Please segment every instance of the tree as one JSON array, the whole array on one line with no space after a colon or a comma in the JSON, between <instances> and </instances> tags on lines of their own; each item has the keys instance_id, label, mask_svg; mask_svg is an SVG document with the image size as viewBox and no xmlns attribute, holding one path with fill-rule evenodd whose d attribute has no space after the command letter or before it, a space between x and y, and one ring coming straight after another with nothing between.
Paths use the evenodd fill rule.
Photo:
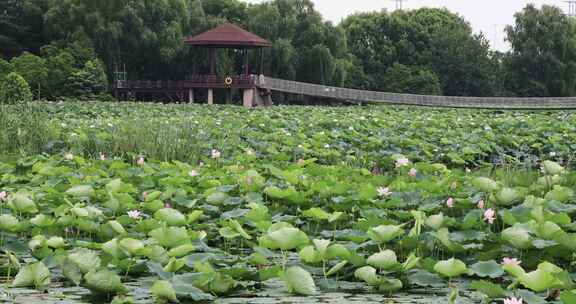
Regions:
<instances>
[{"instance_id":1,"label":"tree","mask_svg":"<svg viewBox=\"0 0 576 304\"><path fill-rule=\"evenodd\" d=\"M395 64L387 70L382 82L382 87L384 87L386 92L406 93L426 95L440 95L442 94L440 81L438 77L434 72L427 68L419 67L411 67L400 64Z\"/></svg>"},{"instance_id":2,"label":"tree","mask_svg":"<svg viewBox=\"0 0 576 304\"><path fill-rule=\"evenodd\" d=\"M13 67L10 62L7 61L1 58L0 59L0 83L9 73L13 72Z\"/></svg>"},{"instance_id":3,"label":"tree","mask_svg":"<svg viewBox=\"0 0 576 304\"><path fill-rule=\"evenodd\" d=\"M87 0L62 0L53 2L45 15L45 23L50 39L59 40L74 41L75 35L84 35L92 41L96 51L106 64L109 71L113 70L115 64L126 63L130 78L171 78L171 67L179 66L178 58L187 51L182 41L185 35L192 32L190 24L197 24L196 15L191 14L198 12L197 1L183 0L154 0L132 1L103 0L99 1Z\"/></svg>"},{"instance_id":4,"label":"tree","mask_svg":"<svg viewBox=\"0 0 576 304\"><path fill-rule=\"evenodd\" d=\"M505 63L509 71L507 82L508 88L519 96L572 96L576 94L576 20L565 15L559 8L545 5L539 10L533 5L528 5L520 12L515 15L515 24L506 28L507 39L513 48Z\"/></svg>"},{"instance_id":5,"label":"tree","mask_svg":"<svg viewBox=\"0 0 576 304\"><path fill-rule=\"evenodd\" d=\"M33 89L35 94L35 97L39 99L41 96L42 89L46 87L47 80L48 74L48 69L46 66L46 61L42 58L38 56L32 54L28 52L24 52L23 54L18 57L14 57L11 61L13 67L15 72L22 76Z\"/></svg>"},{"instance_id":6,"label":"tree","mask_svg":"<svg viewBox=\"0 0 576 304\"><path fill-rule=\"evenodd\" d=\"M3 82L0 82L0 104L17 104L32 101L32 94L30 90L30 87L24 78L18 74L14 72L8 74Z\"/></svg>"},{"instance_id":7,"label":"tree","mask_svg":"<svg viewBox=\"0 0 576 304\"><path fill-rule=\"evenodd\" d=\"M2 0L0 3L0 49L3 55L9 58L19 55L23 51L37 52L45 41L43 35L43 14L47 8L47 0Z\"/></svg>"},{"instance_id":8,"label":"tree","mask_svg":"<svg viewBox=\"0 0 576 304\"><path fill-rule=\"evenodd\" d=\"M92 60L86 62L83 68L72 73L67 79L68 85L68 89L70 92L71 96L81 99L93 99L106 92L107 86L107 79L103 65L97 60Z\"/></svg>"},{"instance_id":9,"label":"tree","mask_svg":"<svg viewBox=\"0 0 576 304\"><path fill-rule=\"evenodd\" d=\"M369 88L375 90L384 90L381 80L392 66L397 63L409 66L428 66L440 79L442 91L449 95L486 95L493 94L495 65L490 56L489 45L481 35L473 36L471 26L459 16L444 9L423 8L417 10L407 11L368 13L353 15L344 20L341 26L346 32L348 39L348 46L351 52L360 62L370 82Z\"/></svg>"}]
</instances>

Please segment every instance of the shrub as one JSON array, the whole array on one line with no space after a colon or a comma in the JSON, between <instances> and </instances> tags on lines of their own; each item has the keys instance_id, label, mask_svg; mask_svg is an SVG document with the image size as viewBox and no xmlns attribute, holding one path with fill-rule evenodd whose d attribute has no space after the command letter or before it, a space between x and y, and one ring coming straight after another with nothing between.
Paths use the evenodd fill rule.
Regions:
<instances>
[{"instance_id":1,"label":"shrub","mask_svg":"<svg viewBox=\"0 0 576 304\"><path fill-rule=\"evenodd\" d=\"M0 104L13 104L24 103L32 100L32 94L29 85L23 77L13 71L12 73L8 74L4 80L0 85Z\"/></svg>"}]
</instances>

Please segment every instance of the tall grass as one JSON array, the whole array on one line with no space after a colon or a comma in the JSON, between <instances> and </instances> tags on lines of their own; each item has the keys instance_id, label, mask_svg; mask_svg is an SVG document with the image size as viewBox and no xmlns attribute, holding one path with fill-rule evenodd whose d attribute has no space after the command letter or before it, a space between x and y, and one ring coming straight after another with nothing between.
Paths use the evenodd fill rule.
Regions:
<instances>
[{"instance_id":1,"label":"tall grass","mask_svg":"<svg viewBox=\"0 0 576 304\"><path fill-rule=\"evenodd\" d=\"M15 105L0 105L0 153L5 154L35 154L44 152L51 139L55 137L54 131L51 126L47 113L43 109L42 104L36 103L26 103Z\"/></svg>"}]
</instances>

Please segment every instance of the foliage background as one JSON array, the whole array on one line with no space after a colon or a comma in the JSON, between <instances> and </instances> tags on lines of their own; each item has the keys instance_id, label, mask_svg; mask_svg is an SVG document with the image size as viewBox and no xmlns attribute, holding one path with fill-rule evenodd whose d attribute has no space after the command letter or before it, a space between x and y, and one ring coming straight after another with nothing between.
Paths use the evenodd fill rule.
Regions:
<instances>
[{"instance_id":1,"label":"foliage background","mask_svg":"<svg viewBox=\"0 0 576 304\"><path fill-rule=\"evenodd\" d=\"M559 8L551 6L536 7L529 5L516 15L516 22L505 30L513 49L507 53L493 52L483 34L474 34L469 23L462 17L445 9L424 8L408 11L362 13L350 16L337 25L323 19L310 0L272 0L257 4L248 4L238 0L145 0L141 1L91 0L5 0L0 3L0 57L0 80L12 71L20 74L29 83L35 98L52 99L71 97L90 99L101 97L117 69L126 67L129 79L167 80L184 78L191 74L205 72L207 67L205 50L190 48L182 43L184 37L200 33L224 22L233 22L271 41L274 46L266 51L265 73L270 76L313 83L392 92L460 96L572 96L576 89L576 28L573 18L564 15ZM218 54L218 72L225 73L239 69L242 63L239 52L222 50ZM258 59L254 53L251 66L257 66Z\"/></svg>"}]
</instances>

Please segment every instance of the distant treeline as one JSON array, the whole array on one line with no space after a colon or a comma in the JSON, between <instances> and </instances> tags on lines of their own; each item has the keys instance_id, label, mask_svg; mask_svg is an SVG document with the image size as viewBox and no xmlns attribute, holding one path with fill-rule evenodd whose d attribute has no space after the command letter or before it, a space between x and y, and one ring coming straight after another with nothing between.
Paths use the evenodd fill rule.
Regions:
<instances>
[{"instance_id":1,"label":"distant treeline","mask_svg":"<svg viewBox=\"0 0 576 304\"><path fill-rule=\"evenodd\" d=\"M22 76L28 83L35 98L94 97L106 92L106 82L114 79L114 72L125 67L129 79L184 79L187 75L207 71L206 50L190 48L183 43L184 37L200 33L225 22L235 23L271 41L274 46L265 52L265 72L268 76L313 83L390 92L466 96L576 96L576 21L554 6L537 7L529 5L515 15L515 24L506 27L506 36L513 49L506 53L492 51L486 38L481 34L474 34L469 23L460 16L445 9L424 8L416 10L390 12L384 11L351 15L337 25L323 19L310 0L272 0L257 5L234 0L1 0L0 5L0 56L0 79L13 72ZM223 74L238 70L241 60L239 52L221 50L218 54L218 71ZM257 66L258 58L254 53L253 66Z\"/></svg>"}]
</instances>

